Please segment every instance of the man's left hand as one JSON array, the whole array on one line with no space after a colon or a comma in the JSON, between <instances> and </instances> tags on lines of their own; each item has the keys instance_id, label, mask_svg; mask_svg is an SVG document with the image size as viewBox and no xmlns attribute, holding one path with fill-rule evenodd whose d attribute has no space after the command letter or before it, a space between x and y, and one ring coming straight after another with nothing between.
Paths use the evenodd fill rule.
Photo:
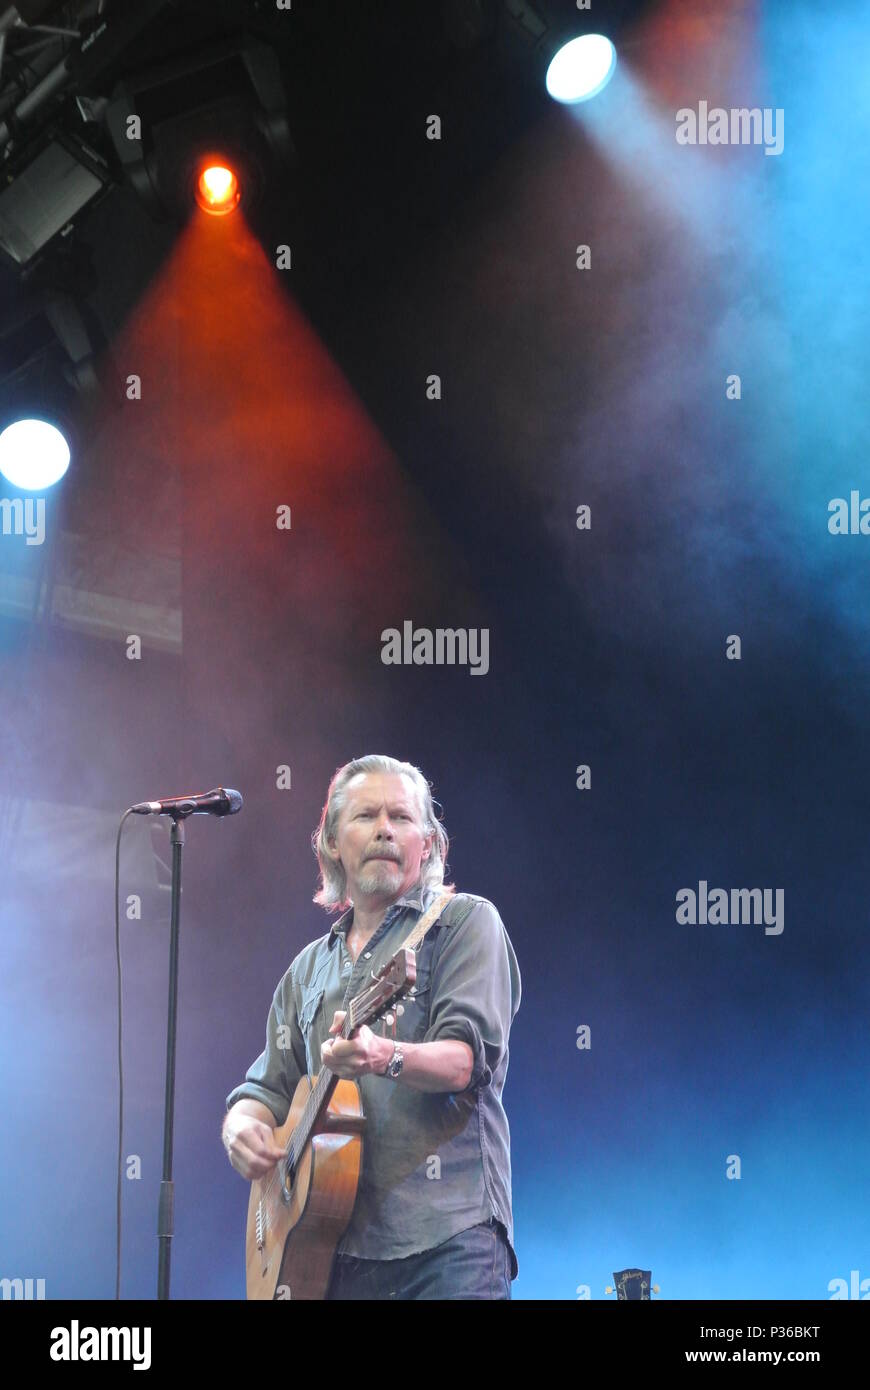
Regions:
<instances>
[{"instance_id":1,"label":"man's left hand","mask_svg":"<svg viewBox=\"0 0 870 1390\"><path fill-rule=\"evenodd\" d=\"M335 1037L341 1030L347 1011L336 1011L329 1031L331 1036L324 1042L321 1053L322 1063L340 1078L355 1080L364 1075L383 1072L393 1050L392 1042L377 1035L366 1025L362 1025L351 1039Z\"/></svg>"}]
</instances>

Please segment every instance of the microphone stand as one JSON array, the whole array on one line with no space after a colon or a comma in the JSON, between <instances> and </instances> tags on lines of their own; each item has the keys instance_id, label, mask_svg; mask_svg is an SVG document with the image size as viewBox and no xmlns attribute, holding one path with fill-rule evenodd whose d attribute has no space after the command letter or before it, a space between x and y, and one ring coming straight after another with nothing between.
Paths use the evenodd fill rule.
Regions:
<instances>
[{"instance_id":1,"label":"microphone stand","mask_svg":"<svg viewBox=\"0 0 870 1390\"><path fill-rule=\"evenodd\" d=\"M170 837L172 852L169 978L162 1178L160 1187L157 1234L159 1255L158 1270L158 1300L169 1299L171 1251L171 1242L174 1231L174 1186L172 1177L177 1011L178 961L182 855L185 840L183 821L195 808L192 803L183 804L171 812L172 822Z\"/></svg>"},{"instance_id":2,"label":"microphone stand","mask_svg":"<svg viewBox=\"0 0 870 1390\"><path fill-rule=\"evenodd\" d=\"M219 787L206 794L137 804L129 809L138 814L168 814L173 820L170 838L171 848L171 919L163 1148L163 1163L159 1197L157 1230L158 1242L158 1300L169 1299L171 1252L171 1242L174 1232L174 1186L172 1176L177 1014L178 965L182 856L185 841L183 821L196 811L207 811L221 816L238 812L243 804L241 794L234 790Z\"/></svg>"}]
</instances>

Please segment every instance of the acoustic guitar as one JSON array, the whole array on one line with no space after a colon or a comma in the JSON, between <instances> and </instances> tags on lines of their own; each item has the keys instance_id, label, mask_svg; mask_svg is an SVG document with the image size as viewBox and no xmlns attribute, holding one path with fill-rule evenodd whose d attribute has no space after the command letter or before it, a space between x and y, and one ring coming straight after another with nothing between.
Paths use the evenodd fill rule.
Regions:
<instances>
[{"instance_id":1,"label":"acoustic guitar","mask_svg":"<svg viewBox=\"0 0 870 1390\"><path fill-rule=\"evenodd\" d=\"M297 1085L285 1124L274 1130L275 1143L285 1149L285 1155L265 1177L252 1181L248 1211L246 1241L246 1283L248 1299L325 1299L336 1249L351 1219L361 1170L365 1118L357 1082L340 1078L324 1065L316 1077L303 1076ZM339 1037L348 1038L363 1025L377 1021L415 985L416 953L402 946L349 1004ZM395 1027L395 1013L385 1021Z\"/></svg>"}]
</instances>

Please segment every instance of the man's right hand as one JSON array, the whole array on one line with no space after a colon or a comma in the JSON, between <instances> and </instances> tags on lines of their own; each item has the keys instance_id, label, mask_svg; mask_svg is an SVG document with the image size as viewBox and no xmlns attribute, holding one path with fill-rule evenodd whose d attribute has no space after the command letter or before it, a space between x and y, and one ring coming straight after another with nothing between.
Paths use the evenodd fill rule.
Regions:
<instances>
[{"instance_id":1,"label":"man's right hand","mask_svg":"<svg viewBox=\"0 0 870 1390\"><path fill-rule=\"evenodd\" d=\"M269 1125L246 1114L230 1115L225 1122L222 1137L231 1165L247 1180L259 1179L269 1173L278 1161L286 1156L286 1151L275 1143L273 1130Z\"/></svg>"}]
</instances>

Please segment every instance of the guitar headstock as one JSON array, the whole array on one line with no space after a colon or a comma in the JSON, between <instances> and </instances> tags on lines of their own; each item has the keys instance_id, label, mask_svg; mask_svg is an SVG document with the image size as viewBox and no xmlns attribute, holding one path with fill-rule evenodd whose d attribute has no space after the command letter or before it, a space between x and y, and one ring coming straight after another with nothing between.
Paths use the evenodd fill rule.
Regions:
<instances>
[{"instance_id":1,"label":"guitar headstock","mask_svg":"<svg viewBox=\"0 0 870 1390\"><path fill-rule=\"evenodd\" d=\"M652 1292L658 1294L659 1286L651 1284L651 1271L634 1268L613 1272L614 1285L606 1287L606 1294L611 1294L616 1291L618 1301L634 1301L639 1300L650 1301Z\"/></svg>"},{"instance_id":2,"label":"guitar headstock","mask_svg":"<svg viewBox=\"0 0 870 1390\"><path fill-rule=\"evenodd\" d=\"M416 956L414 951L407 948L402 948L378 971L373 973L371 981L349 1002L345 1025L349 1033L365 1024L376 1022L388 1009L390 1005L407 994L416 982Z\"/></svg>"}]
</instances>

